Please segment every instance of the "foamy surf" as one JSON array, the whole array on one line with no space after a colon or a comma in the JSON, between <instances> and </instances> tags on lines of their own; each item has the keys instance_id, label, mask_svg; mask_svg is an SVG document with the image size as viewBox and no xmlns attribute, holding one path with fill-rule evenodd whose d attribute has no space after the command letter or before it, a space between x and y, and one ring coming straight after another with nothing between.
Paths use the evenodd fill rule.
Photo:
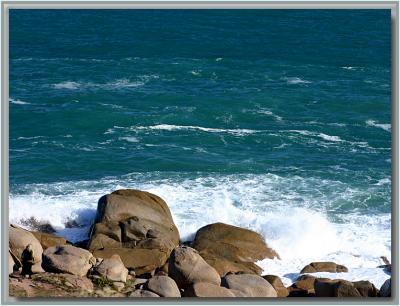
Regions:
<instances>
[{"instance_id":1,"label":"foamy surf","mask_svg":"<svg viewBox=\"0 0 400 306\"><path fill-rule=\"evenodd\" d=\"M18 189L24 194L10 194L10 222L25 226L22 221L34 217L37 221L48 222L56 229L58 234L71 241L78 241L86 238L96 212L98 199L103 195L117 189L126 188L135 188L151 192L160 196L168 203L183 241L192 240L197 230L210 223L221 222L247 228L262 234L268 244L280 254L281 259L265 260L259 263L264 270L264 274L278 274L286 284L290 284L304 266L313 261L333 261L348 266L350 273L339 277L353 280L368 279L378 286L389 276L376 267L381 264L380 256L390 257L390 214L359 215L352 211L340 214L331 212L331 203L335 203L345 196L347 201L355 202L368 197L374 190L355 190L346 193L345 185L332 181L298 177L283 177L271 174L259 175L208 175L190 179L173 173L168 177L160 177L161 174L145 174L136 173L116 178L107 178L97 181L88 181L27 185ZM79 227L69 228L65 225L73 219Z\"/></svg>"},{"instance_id":2,"label":"foamy surf","mask_svg":"<svg viewBox=\"0 0 400 306\"><path fill-rule=\"evenodd\" d=\"M26 105L31 104L31 103L17 99L9 98L9 102L13 104L22 105Z\"/></svg>"},{"instance_id":3,"label":"foamy surf","mask_svg":"<svg viewBox=\"0 0 400 306\"><path fill-rule=\"evenodd\" d=\"M381 124L376 122L376 121L370 119L366 121L367 126L375 127L380 128L388 132L391 132L391 124Z\"/></svg>"}]
</instances>

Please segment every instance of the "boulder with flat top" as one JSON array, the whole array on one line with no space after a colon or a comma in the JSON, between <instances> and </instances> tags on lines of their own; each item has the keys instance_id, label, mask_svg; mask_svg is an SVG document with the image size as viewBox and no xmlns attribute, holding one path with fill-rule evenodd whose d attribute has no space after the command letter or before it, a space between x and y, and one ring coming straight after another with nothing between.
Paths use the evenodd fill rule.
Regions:
<instances>
[{"instance_id":1,"label":"boulder with flat top","mask_svg":"<svg viewBox=\"0 0 400 306\"><path fill-rule=\"evenodd\" d=\"M279 258L278 254L266 244L262 236L256 232L246 229L222 223L215 223L203 227L197 231L192 247L197 250L202 257L213 267L217 270L221 277L230 272L241 272L261 275L262 269L254 262L269 258Z\"/></svg>"},{"instance_id":2,"label":"boulder with flat top","mask_svg":"<svg viewBox=\"0 0 400 306\"><path fill-rule=\"evenodd\" d=\"M179 232L173 221L171 213L167 205L163 199L151 193L143 191L131 189L123 189L115 191L100 198L98 205L95 223L92 229L88 248L96 257L109 258L115 254L119 255L126 268L133 270L138 275L153 271L158 268L162 267L166 262L171 252L179 243Z\"/></svg>"}]
</instances>

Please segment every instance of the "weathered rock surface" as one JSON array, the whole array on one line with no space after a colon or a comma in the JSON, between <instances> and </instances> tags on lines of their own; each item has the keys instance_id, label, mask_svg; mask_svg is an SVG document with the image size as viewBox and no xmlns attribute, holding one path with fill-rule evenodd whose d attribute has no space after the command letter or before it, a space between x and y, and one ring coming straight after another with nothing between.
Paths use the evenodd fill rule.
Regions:
<instances>
[{"instance_id":1,"label":"weathered rock surface","mask_svg":"<svg viewBox=\"0 0 400 306\"><path fill-rule=\"evenodd\" d=\"M333 280L324 280L316 279L314 284L315 292L316 297L360 297L362 296L352 282L344 280L339 279Z\"/></svg>"},{"instance_id":2,"label":"weathered rock surface","mask_svg":"<svg viewBox=\"0 0 400 306\"><path fill-rule=\"evenodd\" d=\"M286 297L289 295L289 291L288 290L284 285L279 277L274 275L264 275L266 276L261 276L270 283L273 287L277 293L278 297Z\"/></svg>"},{"instance_id":3,"label":"weathered rock surface","mask_svg":"<svg viewBox=\"0 0 400 306\"><path fill-rule=\"evenodd\" d=\"M137 275L152 271L164 265L174 247L179 244L179 233L174 223L169 209L166 203L159 197L153 194L147 192L136 190L127 189L125 190L118 190L111 193L100 198L98 205L97 213L89 244L89 250L97 257L108 258L115 254L119 254L126 268L134 269Z\"/></svg>"},{"instance_id":4,"label":"weathered rock surface","mask_svg":"<svg viewBox=\"0 0 400 306\"><path fill-rule=\"evenodd\" d=\"M222 285L229 289L237 290L243 292L246 297L276 297L278 296L276 291L270 283L260 276L252 274L227 274L222 280Z\"/></svg>"},{"instance_id":5,"label":"weathered rock surface","mask_svg":"<svg viewBox=\"0 0 400 306\"><path fill-rule=\"evenodd\" d=\"M94 268L95 272L102 276L111 281L117 282L121 282L125 283L127 279L128 273L128 269L126 269L119 255L115 254L114 255L101 261L101 263Z\"/></svg>"},{"instance_id":6,"label":"weathered rock surface","mask_svg":"<svg viewBox=\"0 0 400 306\"><path fill-rule=\"evenodd\" d=\"M303 268L300 272L301 274L305 273L326 272L338 273L339 272L348 272L348 270L345 266L337 264L333 262L313 262Z\"/></svg>"},{"instance_id":7,"label":"weathered rock surface","mask_svg":"<svg viewBox=\"0 0 400 306\"><path fill-rule=\"evenodd\" d=\"M32 271L36 273L37 272L44 272L41 266L42 257L43 249L40 243L32 233L19 227L15 225L9 225L9 249L13 256L18 260L20 265L21 260L21 256L24 250L28 244L31 244L34 256L34 260L35 264L32 267Z\"/></svg>"},{"instance_id":8,"label":"weathered rock surface","mask_svg":"<svg viewBox=\"0 0 400 306\"><path fill-rule=\"evenodd\" d=\"M289 292L289 297L308 297L315 296L315 291L314 287L315 281L317 277L310 275L305 274L307 275L301 275L291 286L287 288ZM321 280L329 280L331 279L325 278L318 278Z\"/></svg>"},{"instance_id":9,"label":"weathered rock surface","mask_svg":"<svg viewBox=\"0 0 400 306\"><path fill-rule=\"evenodd\" d=\"M191 285L185 289L184 294L185 297L204 297L202 298L209 297L236 297L234 293L231 290L224 287L221 287L214 284L202 282L198 282Z\"/></svg>"},{"instance_id":10,"label":"weathered rock surface","mask_svg":"<svg viewBox=\"0 0 400 306\"><path fill-rule=\"evenodd\" d=\"M241 272L257 274L261 274L262 270L255 262L266 258L280 257L275 251L267 246L262 236L253 231L238 227L222 223L214 223L206 226L198 230L194 239L193 246L206 261L217 270L221 277L230 272Z\"/></svg>"},{"instance_id":11,"label":"weathered rock surface","mask_svg":"<svg viewBox=\"0 0 400 306\"><path fill-rule=\"evenodd\" d=\"M220 276L217 271L204 260L195 249L188 247L184 246L182 247L178 247L174 249L169 260L169 276L174 279L177 284L179 288L185 288L190 285L195 283L202 282L211 283L215 284L219 286L221 282Z\"/></svg>"},{"instance_id":12,"label":"weathered rock surface","mask_svg":"<svg viewBox=\"0 0 400 306\"><path fill-rule=\"evenodd\" d=\"M160 296L150 291L139 289L134 291L129 295L129 297L136 298L157 298Z\"/></svg>"},{"instance_id":13,"label":"weathered rock surface","mask_svg":"<svg viewBox=\"0 0 400 306\"><path fill-rule=\"evenodd\" d=\"M391 277L390 279L386 280L382 286L381 287L379 291L379 296L382 297L391 297Z\"/></svg>"},{"instance_id":14,"label":"weathered rock surface","mask_svg":"<svg viewBox=\"0 0 400 306\"><path fill-rule=\"evenodd\" d=\"M52 234L41 232L32 232L32 233L38 240L42 246L43 250L44 250L50 247L67 244L67 240L66 239Z\"/></svg>"},{"instance_id":15,"label":"weathered rock surface","mask_svg":"<svg viewBox=\"0 0 400 306\"><path fill-rule=\"evenodd\" d=\"M63 273L67 273L75 275L82 276L86 275L88 271L95 263L95 259L89 251L69 245L59 246L51 247L45 250L43 254L43 262L42 264L44 269L49 272Z\"/></svg>"},{"instance_id":16,"label":"weathered rock surface","mask_svg":"<svg viewBox=\"0 0 400 306\"><path fill-rule=\"evenodd\" d=\"M149 280L147 284L147 289L157 294L162 297L181 297L181 295L177 285L173 279L167 276L155 276Z\"/></svg>"},{"instance_id":17,"label":"weathered rock surface","mask_svg":"<svg viewBox=\"0 0 400 306\"><path fill-rule=\"evenodd\" d=\"M357 289L361 296L366 297L377 297L378 295L378 290L371 282L367 281L356 281L358 282L353 282L354 287Z\"/></svg>"},{"instance_id":18,"label":"weathered rock surface","mask_svg":"<svg viewBox=\"0 0 400 306\"><path fill-rule=\"evenodd\" d=\"M57 274L45 272L32 275L32 279L27 279L23 277L15 278L9 278L9 290L10 296L17 297L88 297L93 296L93 284L88 278L75 276L70 274Z\"/></svg>"}]
</instances>

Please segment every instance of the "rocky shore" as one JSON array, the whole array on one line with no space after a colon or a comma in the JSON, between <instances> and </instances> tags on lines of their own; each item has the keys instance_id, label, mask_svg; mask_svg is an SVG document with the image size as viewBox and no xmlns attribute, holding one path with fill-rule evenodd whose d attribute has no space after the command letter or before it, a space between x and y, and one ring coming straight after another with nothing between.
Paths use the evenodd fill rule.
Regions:
<instances>
[{"instance_id":1,"label":"rocky shore","mask_svg":"<svg viewBox=\"0 0 400 306\"><path fill-rule=\"evenodd\" d=\"M193 241L185 242L180 240L179 232L173 221L171 213L165 201L156 195L143 191L126 189L115 191L100 198L96 216L89 235L89 240L73 244L50 233L28 231L15 225L9 226L9 294L13 297L104 297L151 298L166 297L170 298L189 297L222 297L226 298L245 297L285 298L296 297L391 297L391 279L387 280L379 289L367 280L352 282L340 279L317 278L309 273L322 272L345 273L349 270L345 266L331 262L312 262L300 271L300 276L290 287L285 287L280 278L274 275L262 275L263 271L255 262L268 258L279 258L279 254L267 245L262 236L250 230L221 223L210 224L198 230ZM30 279L20 274L23 263L22 253L30 243L35 259L32 269L33 274ZM391 269L390 263L385 263L385 269Z\"/></svg>"}]
</instances>

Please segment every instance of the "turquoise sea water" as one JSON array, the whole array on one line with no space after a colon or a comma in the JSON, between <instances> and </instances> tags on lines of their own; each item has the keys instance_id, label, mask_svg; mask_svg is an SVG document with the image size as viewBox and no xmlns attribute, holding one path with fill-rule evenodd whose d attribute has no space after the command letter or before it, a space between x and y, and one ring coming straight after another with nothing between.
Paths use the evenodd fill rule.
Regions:
<instances>
[{"instance_id":1,"label":"turquoise sea water","mask_svg":"<svg viewBox=\"0 0 400 306\"><path fill-rule=\"evenodd\" d=\"M72 240L83 239L94 215L98 197L117 188L139 188L154 192L166 199L183 238L189 239L198 228L208 223L220 221L247 227L262 233L268 242L296 267L311 259L338 259L355 266L377 266L381 254L390 257L391 143L390 10L34 10L15 10L10 12L10 220L19 223L30 216L52 223L61 234ZM65 229L65 222L74 218L82 227Z\"/></svg>"}]
</instances>

